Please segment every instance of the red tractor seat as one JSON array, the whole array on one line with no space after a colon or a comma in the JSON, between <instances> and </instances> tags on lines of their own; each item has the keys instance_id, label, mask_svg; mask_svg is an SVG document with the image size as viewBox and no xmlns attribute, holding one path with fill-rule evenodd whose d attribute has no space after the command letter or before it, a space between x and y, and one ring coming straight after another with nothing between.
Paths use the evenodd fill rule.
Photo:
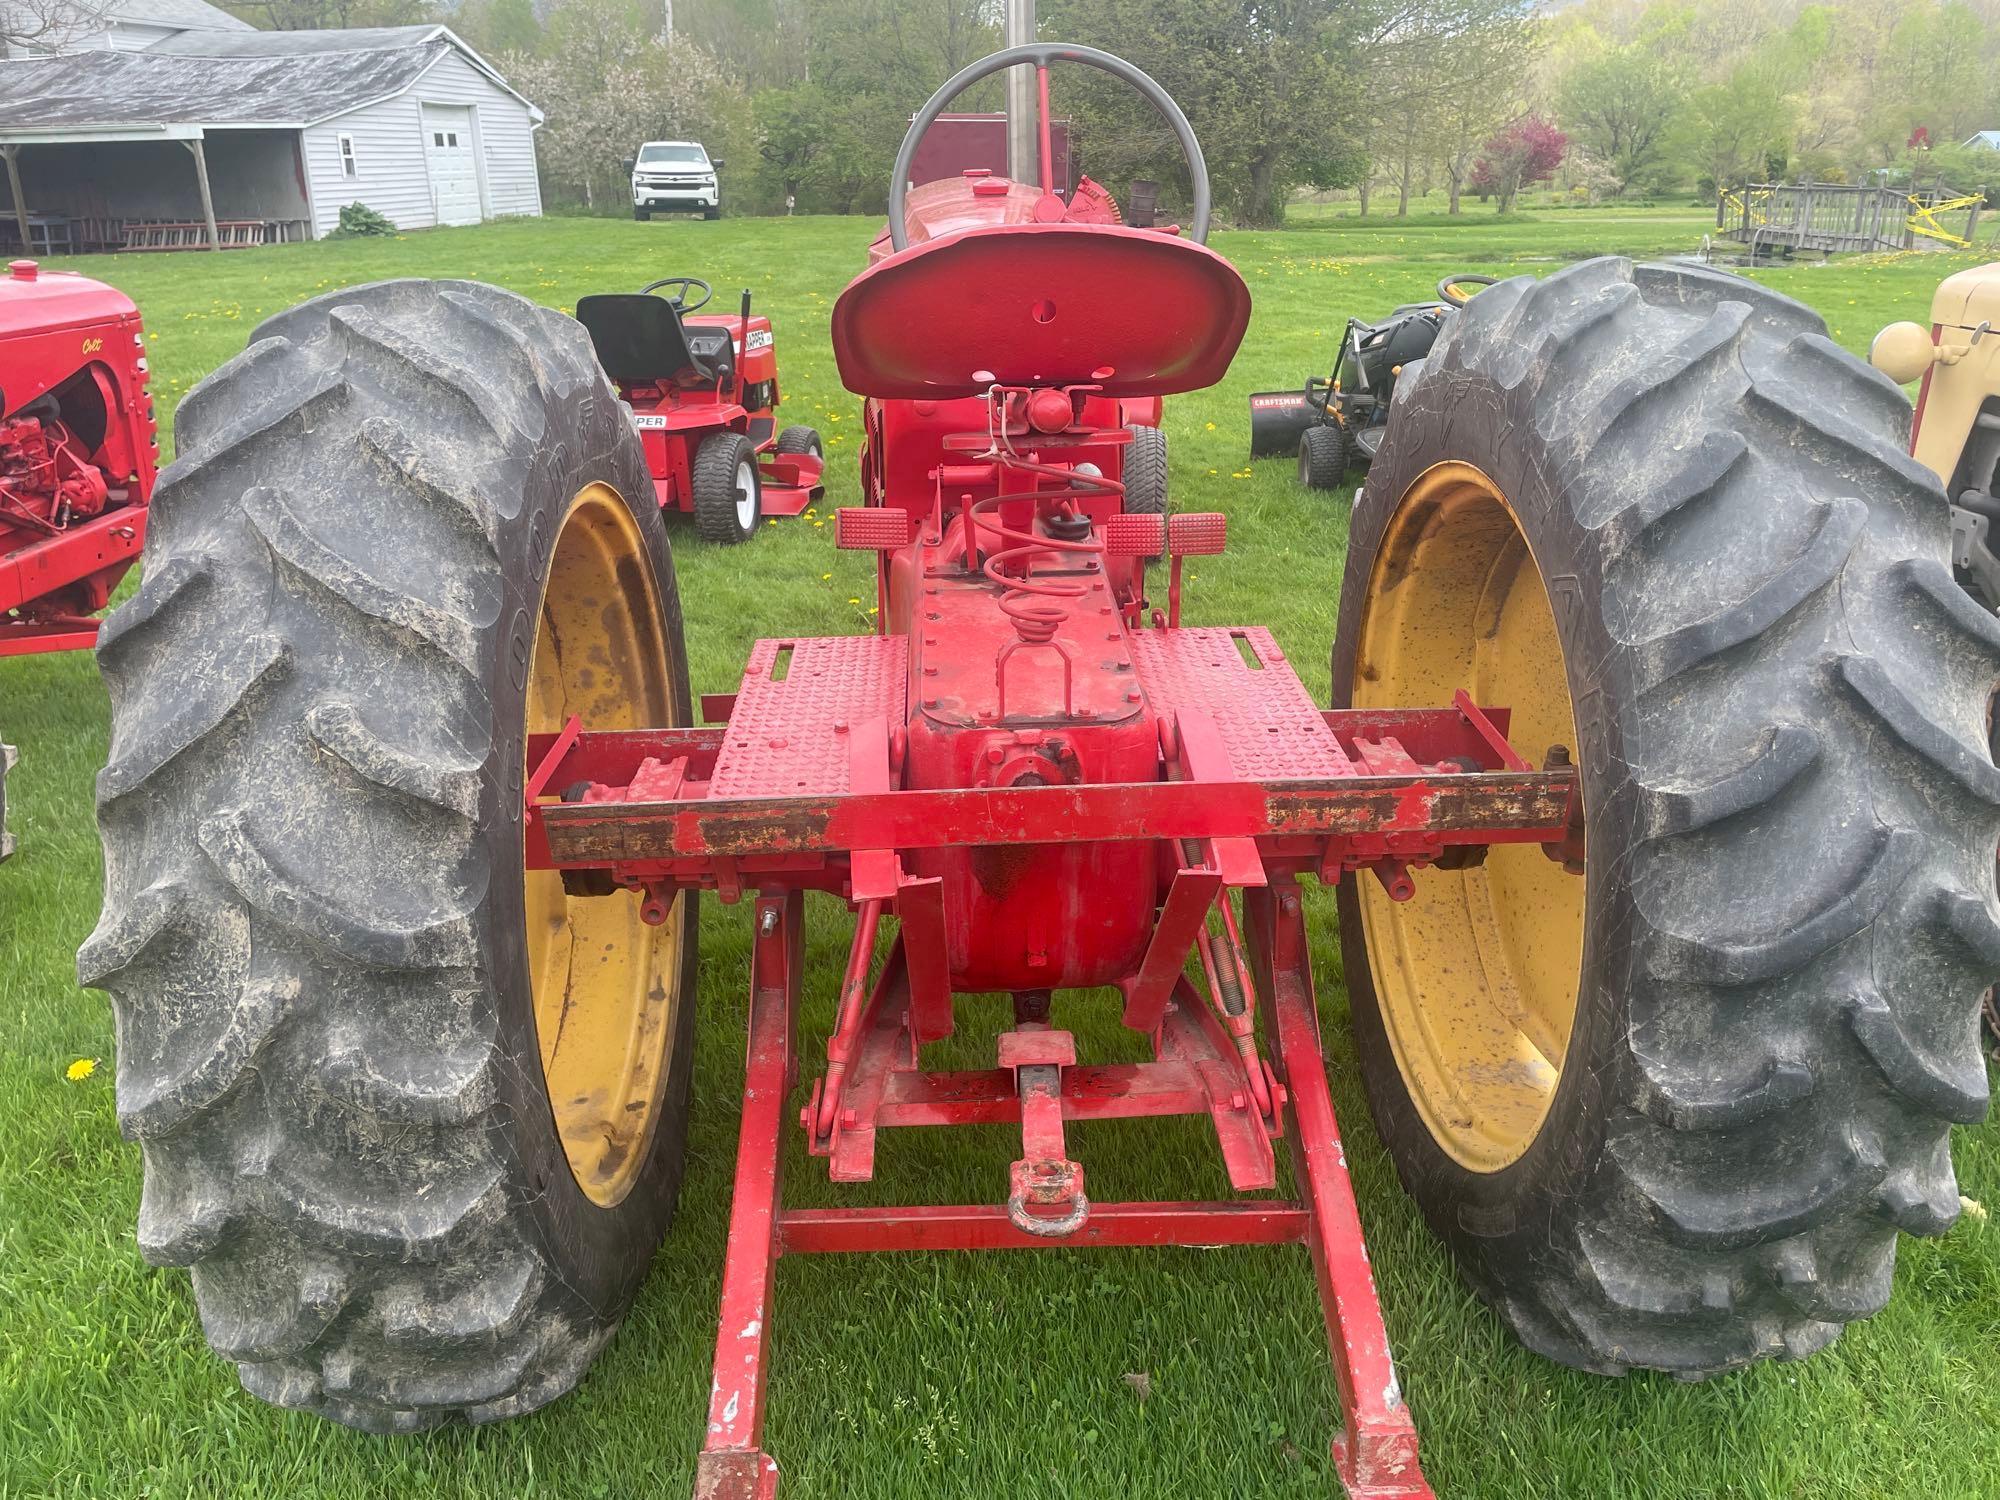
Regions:
<instances>
[{"instance_id":1,"label":"red tractor seat","mask_svg":"<svg viewBox=\"0 0 2000 1500\"><path fill-rule=\"evenodd\" d=\"M666 298L644 293L618 293L586 296L578 300L574 315L587 331L606 374L616 382L671 382L689 378L706 383L722 377L729 367L730 340L726 331L702 329L703 347L694 348L677 309Z\"/></svg>"},{"instance_id":2,"label":"red tractor seat","mask_svg":"<svg viewBox=\"0 0 2000 1500\"><path fill-rule=\"evenodd\" d=\"M1027 385L1099 384L1110 397L1156 396L1204 388L1222 379L1247 327L1251 300L1241 277L1224 258L1202 245L1154 231L1099 224L1023 223L968 230L914 245L871 266L851 283L835 304L831 329L839 374L849 391L872 398L950 399L981 394L990 384Z\"/></svg>"}]
</instances>

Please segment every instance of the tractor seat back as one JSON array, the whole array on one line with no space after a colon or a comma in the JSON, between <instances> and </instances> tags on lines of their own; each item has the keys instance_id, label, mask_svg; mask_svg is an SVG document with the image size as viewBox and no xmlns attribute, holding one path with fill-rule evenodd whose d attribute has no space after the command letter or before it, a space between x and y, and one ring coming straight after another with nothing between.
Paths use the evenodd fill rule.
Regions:
<instances>
[{"instance_id":1,"label":"tractor seat back","mask_svg":"<svg viewBox=\"0 0 2000 1500\"><path fill-rule=\"evenodd\" d=\"M831 332L838 370L847 390L873 398L950 399L983 394L988 386L1096 384L1113 397L1158 396L1212 386L1225 372L1247 328L1251 298L1231 263L1202 245L1157 231L1083 223L1022 223L970 229L913 245L868 267L841 293L833 312Z\"/></svg>"},{"instance_id":2,"label":"tractor seat back","mask_svg":"<svg viewBox=\"0 0 2000 1500\"><path fill-rule=\"evenodd\" d=\"M691 349L679 313L666 298L642 293L588 295L577 300L575 316L588 332L602 367L612 380L622 382L671 382L690 376L704 381L715 379L717 371Z\"/></svg>"}]
</instances>

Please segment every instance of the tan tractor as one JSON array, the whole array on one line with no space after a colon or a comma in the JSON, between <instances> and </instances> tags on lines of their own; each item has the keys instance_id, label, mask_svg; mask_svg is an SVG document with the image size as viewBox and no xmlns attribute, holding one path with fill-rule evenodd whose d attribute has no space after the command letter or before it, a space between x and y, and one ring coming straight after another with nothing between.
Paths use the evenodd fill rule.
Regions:
<instances>
[{"instance_id":1,"label":"tan tractor","mask_svg":"<svg viewBox=\"0 0 2000 1500\"><path fill-rule=\"evenodd\" d=\"M2000 262L1962 271L1942 282L1934 298L1930 331L1913 322L1894 322L1874 339L1869 356L1876 367L1904 385L1922 379L1912 424L1912 455L1939 475L1951 500L1953 569L1958 582L1986 608L2000 612L2000 552L1995 551L1994 523L2000 519ZM1988 991L1983 1006L1987 1030L1997 1043L2000 1037L2000 991ZM2000 760L2000 723L1989 708L1989 748Z\"/></svg>"},{"instance_id":2,"label":"tan tractor","mask_svg":"<svg viewBox=\"0 0 2000 1500\"><path fill-rule=\"evenodd\" d=\"M2000 521L2000 262L1960 272L1942 282L1934 299L1929 331L1911 321L1891 324L1878 334L1870 350L1871 363L1903 385L1921 379L1912 426L1912 455L1939 475L1952 502L1953 566L1960 583L1990 609L2000 610L2000 553L1995 550L1994 522Z\"/></svg>"}]
</instances>

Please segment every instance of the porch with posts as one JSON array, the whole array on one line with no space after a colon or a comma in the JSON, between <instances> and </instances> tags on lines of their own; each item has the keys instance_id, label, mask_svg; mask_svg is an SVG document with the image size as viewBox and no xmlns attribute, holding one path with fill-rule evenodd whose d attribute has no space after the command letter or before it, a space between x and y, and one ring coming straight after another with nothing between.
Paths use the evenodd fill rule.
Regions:
<instances>
[{"instance_id":1,"label":"porch with posts","mask_svg":"<svg viewBox=\"0 0 2000 1500\"><path fill-rule=\"evenodd\" d=\"M201 125L165 125L122 128L11 128L0 130L0 163L4 163L8 201L0 217L0 233L17 239L21 254L46 255L112 250L233 249L309 238L309 214L296 130L206 130Z\"/></svg>"}]
</instances>

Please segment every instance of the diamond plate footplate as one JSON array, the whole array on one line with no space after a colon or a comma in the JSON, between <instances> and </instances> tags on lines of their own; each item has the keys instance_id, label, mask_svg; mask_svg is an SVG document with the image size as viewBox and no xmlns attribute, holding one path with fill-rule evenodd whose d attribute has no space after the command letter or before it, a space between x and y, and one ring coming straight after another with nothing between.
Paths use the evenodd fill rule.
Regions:
<instances>
[{"instance_id":1,"label":"diamond plate footplate","mask_svg":"<svg viewBox=\"0 0 2000 1500\"><path fill-rule=\"evenodd\" d=\"M1226 748L1236 777L1247 780L1344 777L1359 774L1268 631L1261 627L1204 627L1132 632L1132 657L1152 708L1166 716L1183 709L1201 712L1213 722ZM1237 645L1240 637L1263 666L1253 669Z\"/></svg>"},{"instance_id":2,"label":"diamond plate footplate","mask_svg":"<svg viewBox=\"0 0 2000 1500\"><path fill-rule=\"evenodd\" d=\"M879 716L892 731L904 723L907 682L907 646L903 637L861 636L855 637L758 640L746 668L708 786L710 798L842 794L850 789L851 733L855 727ZM772 671L785 649L791 650L783 680L773 680Z\"/></svg>"}]
</instances>

